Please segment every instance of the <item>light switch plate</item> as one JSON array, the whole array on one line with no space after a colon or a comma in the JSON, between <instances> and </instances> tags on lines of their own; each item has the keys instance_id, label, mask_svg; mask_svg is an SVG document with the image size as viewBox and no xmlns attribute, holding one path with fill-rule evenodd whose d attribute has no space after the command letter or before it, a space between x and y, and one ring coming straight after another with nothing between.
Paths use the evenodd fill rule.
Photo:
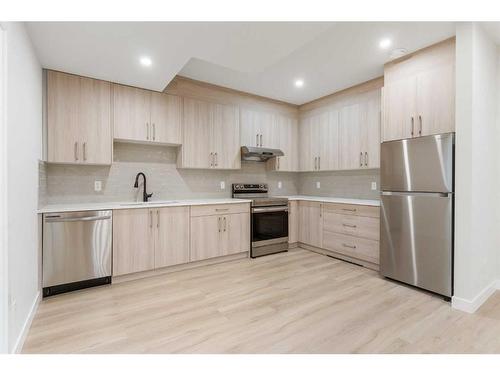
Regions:
<instances>
[{"instance_id":1,"label":"light switch plate","mask_svg":"<svg viewBox=\"0 0 500 375\"><path fill-rule=\"evenodd\" d=\"M371 190L377 190L377 183L375 182L371 182Z\"/></svg>"},{"instance_id":2,"label":"light switch plate","mask_svg":"<svg viewBox=\"0 0 500 375\"><path fill-rule=\"evenodd\" d=\"M280 181L278 181L278 189L282 189L282 182Z\"/></svg>"},{"instance_id":3,"label":"light switch plate","mask_svg":"<svg viewBox=\"0 0 500 375\"><path fill-rule=\"evenodd\" d=\"M221 181L220 184L221 191L222 190L226 189L225 188L225 181Z\"/></svg>"},{"instance_id":4,"label":"light switch plate","mask_svg":"<svg viewBox=\"0 0 500 375\"><path fill-rule=\"evenodd\" d=\"M316 188L318 189L322 188L321 187L320 181L317 181L316 184Z\"/></svg>"},{"instance_id":5,"label":"light switch plate","mask_svg":"<svg viewBox=\"0 0 500 375\"><path fill-rule=\"evenodd\" d=\"M102 181L96 180L95 180L94 184L94 188L95 192L100 192L102 189Z\"/></svg>"}]
</instances>

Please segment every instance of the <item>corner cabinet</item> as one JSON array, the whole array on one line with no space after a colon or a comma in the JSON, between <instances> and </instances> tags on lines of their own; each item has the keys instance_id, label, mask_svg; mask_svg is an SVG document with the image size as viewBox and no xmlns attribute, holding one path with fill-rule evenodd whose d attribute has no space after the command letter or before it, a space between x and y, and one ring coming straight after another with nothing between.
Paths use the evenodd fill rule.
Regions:
<instances>
[{"instance_id":1,"label":"corner cabinet","mask_svg":"<svg viewBox=\"0 0 500 375\"><path fill-rule=\"evenodd\" d=\"M455 132L455 40L451 39L437 44L417 52L400 60L386 64L384 71L385 82L383 92L382 142L450 132Z\"/></svg>"},{"instance_id":2,"label":"corner cabinet","mask_svg":"<svg viewBox=\"0 0 500 375\"><path fill-rule=\"evenodd\" d=\"M180 145L181 141L182 109L182 98L173 95L136 88L122 85L113 84L113 115L114 139L119 141L163 144L170 145Z\"/></svg>"},{"instance_id":3,"label":"corner cabinet","mask_svg":"<svg viewBox=\"0 0 500 375\"><path fill-rule=\"evenodd\" d=\"M178 168L215 169L237 169L241 168L239 107L231 105L218 104L190 98L184 98L183 110L183 136L181 149L178 155Z\"/></svg>"},{"instance_id":4,"label":"corner cabinet","mask_svg":"<svg viewBox=\"0 0 500 375\"><path fill-rule=\"evenodd\" d=\"M189 206L176 207L155 208L147 209L134 209L114 210L113 215L113 277L137 272L146 271L173 265L187 263L189 259Z\"/></svg>"},{"instance_id":5,"label":"corner cabinet","mask_svg":"<svg viewBox=\"0 0 500 375\"><path fill-rule=\"evenodd\" d=\"M54 71L47 71L47 161L53 163L92 164L101 164L108 165L112 163L111 109L111 84L107 82Z\"/></svg>"},{"instance_id":6,"label":"corner cabinet","mask_svg":"<svg viewBox=\"0 0 500 375\"><path fill-rule=\"evenodd\" d=\"M295 172L299 170L298 127L298 119L283 115L278 114L274 115L273 126L276 133L275 147L283 151L284 156L273 158L268 162L268 166L271 170L287 172Z\"/></svg>"}]
</instances>

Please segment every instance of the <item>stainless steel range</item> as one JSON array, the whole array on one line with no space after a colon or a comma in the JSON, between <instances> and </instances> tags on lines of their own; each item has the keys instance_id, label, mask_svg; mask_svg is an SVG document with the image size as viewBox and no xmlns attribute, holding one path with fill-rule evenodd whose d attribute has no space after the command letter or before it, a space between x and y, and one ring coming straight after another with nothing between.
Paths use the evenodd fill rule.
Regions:
<instances>
[{"instance_id":1,"label":"stainless steel range","mask_svg":"<svg viewBox=\"0 0 500 375\"><path fill-rule=\"evenodd\" d=\"M268 196L268 184L232 184L232 194L233 198L252 199L251 210L251 251L250 255L252 258L281 252L288 251L288 199Z\"/></svg>"}]
</instances>

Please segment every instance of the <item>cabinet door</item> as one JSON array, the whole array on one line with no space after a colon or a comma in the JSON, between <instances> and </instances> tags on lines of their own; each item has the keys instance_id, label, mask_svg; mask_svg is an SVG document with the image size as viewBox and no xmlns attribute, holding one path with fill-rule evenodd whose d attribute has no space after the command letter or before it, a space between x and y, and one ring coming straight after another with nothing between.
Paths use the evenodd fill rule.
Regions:
<instances>
[{"instance_id":1,"label":"cabinet door","mask_svg":"<svg viewBox=\"0 0 500 375\"><path fill-rule=\"evenodd\" d=\"M213 131L211 135L211 144L212 142L211 152L214 152L214 167L218 169L238 169L241 167L240 138L239 107L228 105L215 104L213 107L214 118L213 125Z\"/></svg>"},{"instance_id":2,"label":"cabinet door","mask_svg":"<svg viewBox=\"0 0 500 375\"><path fill-rule=\"evenodd\" d=\"M201 168L205 169L213 167L214 159L211 154L214 152L211 148L211 143L213 128L213 104L198 100L188 98L184 98L183 110L184 114L183 119L183 130L182 155L181 162L179 166L183 168Z\"/></svg>"},{"instance_id":3,"label":"cabinet door","mask_svg":"<svg viewBox=\"0 0 500 375\"><path fill-rule=\"evenodd\" d=\"M153 210L155 215L156 227L154 262L155 268L159 268L189 262L189 225L190 221L189 212L189 207L170 207L157 209Z\"/></svg>"},{"instance_id":4,"label":"cabinet door","mask_svg":"<svg viewBox=\"0 0 500 375\"><path fill-rule=\"evenodd\" d=\"M340 165L341 169L358 169L363 167L364 155L361 148L361 111L360 104L357 103L344 106L340 110L340 138L341 142L340 153Z\"/></svg>"},{"instance_id":5,"label":"cabinet door","mask_svg":"<svg viewBox=\"0 0 500 375\"><path fill-rule=\"evenodd\" d=\"M300 201L299 204L299 241L306 244L317 247L321 247L322 243L322 220L321 209L322 211L321 203L316 202Z\"/></svg>"},{"instance_id":6,"label":"cabinet door","mask_svg":"<svg viewBox=\"0 0 500 375\"><path fill-rule=\"evenodd\" d=\"M151 112L152 140L156 142L167 144L177 145L181 144L182 107L182 98L177 96L156 92L151 92Z\"/></svg>"},{"instance_id":7,"label":"cabinet door","mask_svg":"<svg viewBox=\"0 0 500 375\"><path fill-rule=\"evenodd\" d=\"M300 171L311 171L315 170L315 157L316 155L313 151L312 147L314 130L313 117L309 116L301 119L299 127L299 138L298 142L299 146L299 165Z\"/></svg>"},{"instance_id":8,"label":"cabinet door","mask_svg":"<svg viewBox=\"0 0 500 375\"><path fill-rule=\"evenodd\" d=\"M259 134L259 147L278 149L280 145L279 142L279 129L275 120L275 115L271 113L265 112L261 112L259 118L259 124L258 129L260 129Z\"/></svg>"},{"instance_id":9,"label":"cabinet door","mask_svg":"<svg viewBox=\"0 0 500 375\"><path fill-rule=\"evenodd\" d=\"M276 125L275 125L278 131L279 147L284 153L284 156L275 158L273 161L275 170L284 171L298 171L299 156L298 155L298 120L281 115L277 115L275 118Z\"/></svg>"},{"instance_id":10,"label":"cabinet door","mask_svg":"<svg viewBox=\"0 0 500 375\"><path fill-rule=\"evenodd\" d=\"M230 255L249 251L250 247L250 213L240 213L238 214L225 215L221 217L221 243L220 243L222 255Z\"/></svg>"},{"instance_id":11,"label":"cabinet door","mask_svg":"<svg viewBox=\"0 0 500 375\"><path fill-rule=\"evenodd\" d=\"M211 215L213 216L207 216L191 217L190 244L190 261L197 261L217 257L222 255L222 250L220 245L220 241L222 225L222 216Z\"/></svg>"},{"instance_id":12,"label":"cabinet door","mask_svg":"<svg viewBox=\"0 0 500 375\"><path fill-rule=\"evenodd\" d=\"M128 210L113 210L113 276L116 276L153 269L155 261L154 256L153 225L153 211L148 209L132 209Z\"/></svg>"},{"instance_id":13,"label":"cabinet door","mask_svg":"<svg viewBox=\"0 0 500 375\"><path fill-rule=\"evenodd\" d=\"M298 242L299 238L299 206L298 208L299 202L297 201L290 201L289 204L289 239L288 243L294 243Z\"/></svg>"},{"instance_id":14,"label":"cabinet door","mask_svg":"<svg viewBox=\"0 0 500 375\"><path fill-rule=\"evenodd\" d=\"M259 112L250 109L242 108L241 111L241 123L240 146L247 146L258 147L259 143L259 139L260 127L259 123L260 121L260 117Z\"/></svg>"},{"instance_id":15,"label":"cabinet door","mask_svg":"<svg viewBox=\"0 0 500 375\"><path fill-rule=\"evenodd\" d=\"M335 170L339 169L339 110L333 109L322 114L319 119L319 133L317 142L319 153L318 170Z\"/></svg>"},{"instance_id":16,"label":"cabinet door","mask_svg":"<svg viewBox=\"0 0 500 375\"><path fill-rule=\"evenodd\" d=\"M150 106L151 102L151 92L147 90L115 84L113 87L113 116L114 138L129 141L152 141L151 112Z\"/></svg>"},{"instance_id":17,"label":"cabinet door","mask_svg":"<svg viewBox=\"0 0 500 375\"><path fill-rule=\"evenodd\" d=\"M415 127L416 135L422 136L436 134L451 132L455 132L455 72L454 65L450 64L421 73L417 77L417 114Z\"/></svg>"},{"instance_id":18,"label":"cabinet door","mask_svg":"<svg viewBox=\"0 0 500 375\"><path fill-rule=\"evenodd\" d=\"M388 141L409 138L417 134L415 133L416 89L416 78L412 76L411 77L403 78L389 84L384 87L384 101L383 106L384 116L384 122L382 125L382 141Z\"/></svg>"},{"instance_id":19,"label":"cabinet door","mask_svg":"<svg viewBox=\"0 0 500 375\"><path fill-rule=\"evenodd\" d=\"M380 168L380 119L381 115L380 110L380 91L377 91L367 94L365 99L362 104L361 135L361 152L363 152L363 167L368 168Z\"/></svg>"},{"instance_id":20,"label":"cabinet door","mask_svg":"<svg viewBox=\"0 0 500 375\"><path fill-rule=\"evenodd\" d=\"M50 71L47 72L47 101L48 161L53 162L65 163L70 162L81 162L82 158L81 153L79 119L79 113L78 109L80 102L80 77L74 75Z\"/></svg>"},{"instance_id":21,"label":"cabinet door","mask_svg":"<svg viewBox=\"0 0 500 375\"><path fill-rule=\"evenodd\" d=\"M81 134L82 159L84 163L95 164L112 164L112 158L111 111L111 86L109 82L102 81L81 77L80 88L79 123Z\"/></svg>"}]
</instances>

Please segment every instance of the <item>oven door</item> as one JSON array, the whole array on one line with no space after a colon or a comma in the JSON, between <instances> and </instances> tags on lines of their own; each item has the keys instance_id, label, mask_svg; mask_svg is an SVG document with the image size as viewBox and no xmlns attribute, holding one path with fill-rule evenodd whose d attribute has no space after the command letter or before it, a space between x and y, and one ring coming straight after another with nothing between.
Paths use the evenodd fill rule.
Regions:
<instances>
[{"instance_id":1,"label":"oven door","mask_svg":"<svg viewBox=\"0 0 500 375\"><path fill-rule=\"evenodd\" d=\"M270 206L268 207L258 207L252 208L252 247L256 247L275 244L278 243L288 242L288 206Z\"/></svg>"}]
</instances>

